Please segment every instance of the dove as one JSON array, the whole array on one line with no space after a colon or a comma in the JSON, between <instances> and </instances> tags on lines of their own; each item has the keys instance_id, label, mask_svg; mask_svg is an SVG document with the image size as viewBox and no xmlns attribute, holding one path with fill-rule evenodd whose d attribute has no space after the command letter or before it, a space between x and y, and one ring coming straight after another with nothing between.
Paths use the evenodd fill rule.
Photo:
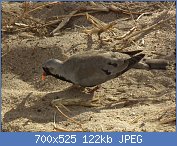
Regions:
<instances>
[{"instance_id":1,"label":"dove","mask_svg":"<svg viewBox=\"0 0 177 146\"><path fill-rule=\"evenodd\" d=\"M63 61L56 59L50 59L44 62L42 66L44 72L43 72L42 77L43 81L47 76L52 76L58 79L83 87L92 87L97 86L107 81L115 78L121 75L126 72L138 63L145 55L145 54L139 52L142 52L142 50L136 50L138 51L120 52L96 51L87 51L83 53L77 54L74 55L68 58L67 60Z\"/></svg>"}]
</instances>

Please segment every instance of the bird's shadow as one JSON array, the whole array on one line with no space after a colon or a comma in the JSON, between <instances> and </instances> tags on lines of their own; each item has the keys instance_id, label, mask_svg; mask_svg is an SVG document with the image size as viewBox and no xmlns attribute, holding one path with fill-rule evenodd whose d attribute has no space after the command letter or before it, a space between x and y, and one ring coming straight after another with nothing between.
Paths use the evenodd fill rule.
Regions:
<instances>
[{"instance_id":1,"label":"bird's shadow","mask_svg":"<svg viewBox=\"0 0 177 146\"><path fill-rule=\"evenodd\" d=\"M27 96L22 99L21 103L16 106L16 108L12 108L12 109L5 113L2 121L2 125L9 122L13 121L17 119L29 119L26 121L29 121L33 123L46 123L53 122L54 117L54 113L58 111L51 105L51 101L58 98L64 98L66 97L67 99L80 98L87 99L87 101L93 99L94 94L88 94L76 88L69 87L61 91L44 94L33 94L33 92L29 93ZM138 102L139 103L145 104L147 102L153 102L149 99L143 100L145 99L139 100L129 100L125 102L121 102L114 105L110 104L102 108L92 108L81 106L71 106L67 107L69 108L71 112L69 114L67 111L67 115L72 118L73 117L85 112L92 112L97 113L101 111L99 110L106 109L110 109L115 108L117 109L125 107L136 106ZM66 118L60 114L57 114L56 118L56 122L59 122L66 121ZM154 102L155 105L156 104L160 102L158 102ZM22 126L24 126L29 122L27 122Z\"/></svg>"},{"instance_id":2,"label":"bird's shadow","mask_svg":"<svg viewBox=\"0 0 177 146\"><path fill-rule=\"evenodd\" d=\"M56 109L51 105L51 101L54 99L59 98L78 98L79 97L84 98L91 99L93 98L93 94L88 94L80 90L73 88L70 87L58 92L54 92L43 95L38 95L38 97L32 92L27 95L21 102L21 103L16 106L16 108L13 108L7 112L5 114L2 122L5 123L7 123L17 119L25 118L34 123L44 123L53 122L54 114L56 111ZM81 113L89 111L98 112L100 112L98 110L94 108L84 107L79 106L79 108L75 106L69 106L69 109L73 112L69 113L68 113L70 117L72 117ZM66 118L60 115L61 116L57 116L57 122L60 122L66 120Z\"/></svg>"}]
</instances>

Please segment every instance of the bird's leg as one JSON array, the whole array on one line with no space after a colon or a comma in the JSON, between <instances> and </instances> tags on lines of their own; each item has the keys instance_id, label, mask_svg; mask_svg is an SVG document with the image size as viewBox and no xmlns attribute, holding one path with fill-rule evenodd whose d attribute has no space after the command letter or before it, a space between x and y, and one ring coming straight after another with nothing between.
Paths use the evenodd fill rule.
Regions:
<instances>
[{"instance_id":1,"label":"bird's leg","mask_svg":"<svg viewBox=\"0 0 177 146\"><path fill-rule=\"evenodd\" d=\"M102 85L99 85L95 87L91 89L92 88L87 88L88 93L93 93L98 90L101 86Z\"/></svg>"},{"instance_id":2,"label":"bird's leg","mask_svg":"<svg viewBox=\"0 0 177 146\"><path fill-rule=\"evenodd\" d=\"M84 91L85 89L85 88L81 86L76 84L72 84L71 88L81 89L79 90Z\"/></svg>"},{"instance_id":3,"label":"bird's leg","mask_svg":"<svg viewBox=\"0 0 177 146\"><path fill-rule=\"evenodd\" d=\"M71 88L80 88L80 86L76 84L72 84Z\"/></svg>"}]
</instances>

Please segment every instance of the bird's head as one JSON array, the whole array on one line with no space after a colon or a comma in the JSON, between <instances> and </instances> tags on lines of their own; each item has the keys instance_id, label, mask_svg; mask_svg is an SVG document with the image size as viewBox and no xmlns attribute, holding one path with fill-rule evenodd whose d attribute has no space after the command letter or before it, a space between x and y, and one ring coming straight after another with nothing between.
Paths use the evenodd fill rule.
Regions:
<instances>
[{"instance_id":1,"label":"bird's head","mask_svg":"<svg viewBox=\"0 0 177 146\"><path fill-rule=\"evenodd\" d=\"M45 80L46 76L50 75L54 76L58 74L60 67L63 62L59 60L55 59L51 59L47 60L47 61L43 63L42 67L43 69L42 80Z\"/></svg>"}]
</instances>

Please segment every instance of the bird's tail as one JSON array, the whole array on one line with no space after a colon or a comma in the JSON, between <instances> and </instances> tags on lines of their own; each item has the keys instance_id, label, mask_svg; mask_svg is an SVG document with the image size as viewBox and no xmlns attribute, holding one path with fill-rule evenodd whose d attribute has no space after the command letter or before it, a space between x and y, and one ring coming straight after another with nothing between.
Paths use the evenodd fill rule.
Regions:
<instances>
[{"instance_id":1,"label":"bird's tail","mask_svg":"<svg viewBox=\"0 0 177 146\"><path fill-rule=\"evenodd\" d=\"M130 56L133 56L143 51L144 50L137 50L133 51L123 51L120 53L126 54Z\"/></svg>"},{"instance_id":2,"label":"bird's tail","mask_svg":"<svg viewBox=\"0 0 177 146\"><path fill-rule=\"evenodd\" d=\"M129 63L126 69L125 69L121 72L120 72L115 76L118 76L124 73L130 69L142 59L145 55L146 54L139 54L135 56L132 56L129 60L128 58Z\"/></svg>"}]
</instances>

